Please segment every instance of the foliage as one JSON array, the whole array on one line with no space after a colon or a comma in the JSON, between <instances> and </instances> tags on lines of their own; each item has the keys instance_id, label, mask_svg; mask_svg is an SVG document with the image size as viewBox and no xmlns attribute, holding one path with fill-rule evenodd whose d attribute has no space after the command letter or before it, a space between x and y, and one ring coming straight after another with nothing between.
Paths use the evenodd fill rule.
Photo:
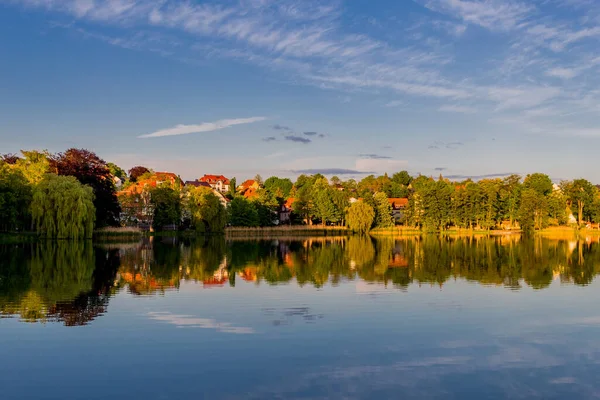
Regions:
<instances>
[{"instance_id":1,"label":"foliage","mask_svg":"<svg viewBox=\"0 0 600 400\"><path fill-rule=\"evenodd\" d=\"M235 197L237 189L237 181L235 177L231 178L233 179L230 179L229 189L227 194L228 198L232 199Z\"/></svg>"},{"instance_id":2,"label":"foliage","mask_svg":"<svg viewBox=\"0 0 600 400\"><path fill-rule=\"evenodd\" d=\"M94 197L94 204L96 212L96 225L99 227L112 226L118 226L119 222L121 209L116 194L116 189L109 169L105 161L99 158L95 153L82 149L76 149L72 148L62 153L58 153L50 158L50 170L58 175L69 176L73 176L81 183L89 186L93 189Z\"/></svg>"},{"instance_id":3,"label":"foliage","mask_svg":"<svg viewBox=\"0 0 600 400\"><path fill-rule=\"evenodd\" d=\"M291 180L287 178L282 179L274 176L267 179L264 183L264 188L275 195L276 198L281 199L286 199L289 197L292 190L293 184Z\"/></svg>"},{"instance_id":4,"label":"foliage","mask_svg":"<svg viewBox=\"0 0 600 400\"><path fill-rule=\"evenodd\" d=\"M108 167L111 174L116 177L124 181L127 179L127 173L121 168L117 165L113 163L108 163L107 166Z\"/></svg>"},{"instance_id":5,"label":"foliage","mask_svg":"<svg viewBox=\"0 0 600 400\"><path fill-rule=\"evenodd\" d=\"M66 177L49 174L34 188L31 210L34 223L38 232L47 238L72 239L92 238L95 218L94 197L91 187L80 184L74 177Z\"/></svg>"},{"instance_id":6,"label":"foliage","mask_svg":"<svg viewBox=\"0 0 600 400\"><path fill-rule=\"evenodd\" d=\"M403 186L407 186L410 185L413 179L407 171L402 171L397 173L393 174L392 179L393 182Z\"/></svg>"},{"instance_id":7,"label":"foliage","mask_svg":"<svg viewBox=\"0 0 600 400\"><path fill-rule=\"evenodd\" d=\"M21 151L23 157L17 159L13 167L21 172L30 184L36 184L42 180L49 171L49 160L50 154L46 151L37 151L33 150L31 151Z\"/></svg>"},{"instance_id":8,"label":"foliage","mask_svg":"<svg viewBox=\"0 0 600 400\"><path fill-rule=\"evenodd\" d=\"M32 198L32 188L20 170L11 168L7 165L0 164L0 231L22 231L28 228L30 217L30 206Z\"/></svg>"},{"instance_id":9,"label":"foliage","mask_svg":"<svg viewBox=\"0 0 600 400\"><path fill-rule=\"evenodd\" d=\"M348 209L346 220L348 226L351 230L360 234L365 234L369 232L375 218L375 210L368 204L362 201L357 201L351 205Z\"/></svg>"},{"instance_id":10,"label":"foliage","mask_svg":"<svg viewBox=\"0 0 600 400\"><path fill-rule=\"evenodd\" d=\"M392 207L385 193L379 192L374 195L375 211L375 218L374 223L376 228L388 228L394 226L394 220L392 214Z\"/></svg>"},{"instance_id":11,"label":"foliage","mask_svg":"<svg viewBox=\"0 0 600 400\"><path fill-rule=\"evenodd\" d=\"M534 230L542 229L547 225L548 205L547 199L539 190L532 188L528 188L523 190L518 216L518 220L521 227L525 232L530 232Z\"/></svg>"},{"instance_id":12,"label":"foliage","mask_svg":"<svg viewBox=\"0 0 600 400\"><path fill-rule=\"evenodd\" d=\"M179 192L169 187L157 187L150 192L150 200L153 211L153 215L152 224L155 230L159 231L168 225L174 225L178 227L181 221L182 212L181 208L181 198Z\"/></svg>"},{"instance_id":13,"label":"foliage","mask_svg":"<svg viewBox=\"0 0 600 400\"><path fill-rule=\"evenodd\" d=\"M152 172L151 170L143 166L135 166L128 171L129 175L129 178L131 182L137 182L137 181L140 177L144 175Z\"/></svg>"},{"instance_id":14,"label":"foliage","mask_svg":"<svg viewBox=\"0 0 600 400\"><path fill-rule=\"evenodd\" d=\"M548 175L539 173L535 173L526 176L523 183L525 189L533 189L539 194L544 196L548 196L552 192L553 188L553 184L551 180Z\"/></svg>"},{"instance_id":15,"label":"foliage","mask_svg":"<svg viewBox=\"0 0 600 400\"><path fill-rule=\"evenodd\" d=\"M188 194L187 207L193 224L198 232L203 232L214 233L223 232L227 221L227 213L225 208L221 203L219 197L213 193L211 189L204 187L198 187L190 190Z\"/></svg>"},{"instance_id":16,"label":"foliage","mask_svg":"<svg viewBox=\"0 0 600 400\"><path fill-rule=\"evenodd\" d=\"M584 179L576 179L576 180L564 182L561 183L561 188L567 199L569 208L576 207L579 225L583 224L584 218L591 219L593 214L592 210L592 206L596 197L598 196L598 189L588 181Z\"/></svg>"},{"instance_id":17,"label":"foliage","mask_svg":"<svg viewBox=\"0 0 600 400\"><path fill-rule=\"evenodd\" d=\"M236 196L230 203L228 209L228 217L230 225L238 227L255 227L259 226L259 217L257 209L254 202L252 202L240 196Z\"/></svg>"}]
</instances>

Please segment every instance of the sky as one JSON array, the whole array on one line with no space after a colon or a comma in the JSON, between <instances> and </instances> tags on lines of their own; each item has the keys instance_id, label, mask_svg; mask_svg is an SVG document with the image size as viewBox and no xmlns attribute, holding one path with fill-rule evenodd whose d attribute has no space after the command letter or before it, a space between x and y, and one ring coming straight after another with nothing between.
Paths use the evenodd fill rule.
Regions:
<instances>
[{"instance_id":1,"label":"sky","mask_svg":"<svg viewBox=\"0 0 600 400\"><path fill-rule=\"evenodd\" d=\"M583 177L600 184L600 169L592 167L600 147L600 2L591 0L275 0L0 0L0 153L15 153L22 149L46 149L55 153L73 147L88 149L126 169L139 164L194 179L206 174L222 174L244 180L258 174L285 176L319 172L344 178L407 170L412 173L463 179L545 172L555 181Z\"/></svg>"}]
</instances>

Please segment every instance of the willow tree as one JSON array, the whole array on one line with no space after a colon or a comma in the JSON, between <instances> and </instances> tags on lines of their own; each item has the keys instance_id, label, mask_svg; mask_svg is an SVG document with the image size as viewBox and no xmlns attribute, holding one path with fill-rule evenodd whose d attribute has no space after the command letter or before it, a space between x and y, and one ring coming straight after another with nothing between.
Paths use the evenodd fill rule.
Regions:
<instances>
[{"instance_id":1,"label":"willow tree","mask_svg":"<svg viewBox=\"0 0 600 400\"><path fill-rule=\"evenodd\" d=\"M95 220L94 195L91 187L80 184L76 178L68 176L60 176L49 174L34 188L31 210L34 223L38 232L48 238L71 239L92 238Z\"/></svg>"},{"instance_id":2,"label":"willow tree","mask_svg":"<svg viewBox=\"0 0 600 400\"><path fill-rule=\"evenodd\" d=\"M369 232L373 223L375 216L375 212L373 207L363 201L357 201L351 205L348 209L347 216L347 222L348 226L351 230L360 234L365 234Z\"/></svg>"},{"instance_id":3,"label":"willow tree","mask_svg":"<svg viewBox=\"0 0 600 400\"><path fill-rule=\"evenodd\" d=\"M220 199L211 189L203 187L199 187L190 190L187 202L187 207L193 223L197 231L202 232L208 231L211 232L223 232L227 221L227 212Z\"/></svg>"}]
</instances>

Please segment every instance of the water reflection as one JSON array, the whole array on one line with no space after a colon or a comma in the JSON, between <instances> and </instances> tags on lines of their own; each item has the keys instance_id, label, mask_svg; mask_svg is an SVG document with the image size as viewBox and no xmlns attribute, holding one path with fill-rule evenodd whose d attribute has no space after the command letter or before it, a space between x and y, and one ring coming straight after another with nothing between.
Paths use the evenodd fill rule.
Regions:
<instances>
[{"instance_id":1,"label":"water reflection","mask_svg":"<svg viewBox=\"0 0 600 400\"><path fill-rule=\"evenodd\" d=\"M315 238L302 240L226 241L222 238L199 240L179 240L175 238L150 238L134 244L93 247L91 242L51 242L35 244L0 246L0 317L16 317L25 322L58 321L68 326L84 325L106 312L111 296L122 290L137 296L163 295L169 290L177 290L183 282L197 283L205 288L236 287L236 281L258 285L291 284L321 288L328 284L336 285L344 281L359 280L405 290L413 284L444 285L448 280L461 279L518 290L525 285L538 290L546 288L556 279L564 284L587 285L594 279L600 269L600 244L596 241L560 241L537 238L524 240L516 236L489 238L460 238L429 236L419 238L377 239L356 236L347 238ZM203 327L219 326L217 321L186 320L188 324ZM277 324L285 324L294 314L276 318ZM320 317L303 311L302 318L314 320ZM176 321L171 317L154 315L155 320ZM178 315L176 320L185 322L187 317Z\"/></svg>"}]
</instances>

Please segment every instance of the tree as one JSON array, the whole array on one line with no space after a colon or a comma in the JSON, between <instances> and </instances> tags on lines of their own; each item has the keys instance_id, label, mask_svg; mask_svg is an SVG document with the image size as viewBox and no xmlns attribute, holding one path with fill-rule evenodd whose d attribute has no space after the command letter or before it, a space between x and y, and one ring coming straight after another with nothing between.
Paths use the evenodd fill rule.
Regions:
<instances>
[{"instance_id":1,"label":"tree","mask_svg":"<svg viewBox=\"0 0 600 400\"><path fill-rule=\"evenodd\" d=\"M50 158L50 170L58 175L75 177L81 184L88 185L93 189L94 197L94 204L96 212L96 225L99 227L112 226L119 226L121 208L116 195L116 189L109 169L105 161L99 158L95 153L82 149L76 149L72 148L62 153L58 153Z\"/></svg>"},{"instance_id":2,"label":"tree","mask_svg":"<svg viewBox=\"0 0 600 400\"><path fill-rule=\"evenodd\" d=\"M30 217L30 208L32 197L32 189L30 184L20 170L11 168L8 165L0 163L0 231L7 231L24 230L28 228Z\"/></svg>"},{"instance_id":3,"label":"tree","mask_svg":"<svg viewBox=\"0 0 600 400\"><path fill-rule=\"evenodd\" d=\"M332 201L331 191L328 186L323 188L319 188L316 193L314 202L315 204L315 216L321 220L321 224L325 226L327 222L336 222L336 218L337 216L334 202Z\"/></svg>"},{"instance_id":4,"label":"tree","mask_svg":"<svg viewBox=\"0 0 600 400\"><path fill-rule=\"evenodd\" d=\"M211 189L204 187L199 187L191 190L188 195L187 204L188 209L193 224L198 232L223 232L227 221L227 213L225 208L221 203L219 197L213 193Z\"/></svg>"},{"instance_id":5,"label":"tree","mask_svg":"<svg viewBox=\"0 0 600 400\"><path fill-rule=\"evenodd\" d=\"M548 211L548 206L546 197L536 189L528 188L523 190L518 216L518 220L521 227L525 232L530 232L534 230L544 228L547 219Z\"/></svg>"},{"instance_id":6,"label":"tree","mask_svg":"<svg viewBox=\"0 0 600 400\"><path fill-rule=\"evenodd\" d=\"M49 160L50 154L46 151L37 151L34 150L30 151L21 151L23 158L19 158L16 162L13 167L19 170L30 184L36 184L42 180L49 171Z\"/></svg>"},{"instance_id":7,"label":"tree","mask_svg":"<svg viewBox=\"0 0 600 400\"><path fill-rule=\"evenodd\" d=\"M229 225L241 227L255 227L259 226L259 216L254 203L242 197L238 196L233 199L230 203L228 209Z\"/></svg>"},{"instance_id":8,"label":"tree","mask_svg":"<svg viewBox=\"0 0 600 400\"><path fill-rule=\"evenodd\" d=\"M578 215L578 224L581 225L585 217L592 218L591 207L597 194L597 189L588 181L584 179L577 179L570 182L562 182L561 184L563 192L566 195L569 207L576 206ZM590 209L589 210L585 208L586 206Z\"/></svg>"},{"instance_id":9,"label":"tree","mask_svg":"<svg viewBox=\"0 0 600 400\"><path fill-rule=\"evenodd\" d=\"M263 182L264 183L262 178L260 174L257 174L254 178L254 179L257 183L259 186L263 186Z\"/></svg>"},{"instance_id":10,"label":"tree","mask_svg":"<svg viewBox=\"0 0 600 400\"><path fill-rule=\"evenodd\" d=\"M93 188L81 184L75 177L67 176L59 176L49 173L34 189L31 210L34 223L38 232L47 238L66 239L78 239L91 238L93 234L95 215Z\"/></svg>"},{"instance_id":11,"label":"tree","mask_svg":"<svg viewBox=\"0 0 600 400\"><path fill-rule=\"evenodd\" d=\"M229 187L228 194L227 194L230 199L232 199L235 197L237 188L237 181L235 177L233 177L230 181Z\"/></svg>"},{"instance_id":12,"label":"tree","mask_svg":"<svg viewBox=\"0 0 600 400\"><path fill-rule=\"evenodd\" d=\"M150 200L153 211L153 220L152 224L155 230L159 231L168 225L174 225L178 227L181 221L182 210L181 209L181 198L179 192L169 187L158 187L150 191Z\"/></svg>"},{"instance_id":13,"label":"tree","mask_svg":"<svg viewBox=\"0 0 600 400\"><path fill-rule=\"evenodd\" d=\"M127 179L127 173L121 168L115 164L113 163L108 163L107 166L108 167L111 174L116 177L122 180L123 181Z\"/></svg>"},{"instance_id":14,"label":"tree","mask_svg":"<svg viewBox=\"0 0 600 400\"><path fill-rule=\"evenodd\" d=\"M11 165L15 165L20 158L18 155L12 153L8 153L0 156L0 160L7 164Z\"/></svg>"},{"instance_id":15,"label":"tree","mask_svg":"<svg viewBox=\"0 0 600 400\"><path fill-rule=\"evenodd\" d=\"M548 196L553 190L553 184L551 180L548 175L539 173L535 173L526 176L523 183L525 189L533 189L538 193L544 196Z\"/></svg>"},{"instance_id":16,"label":"tree","mask_svg":"<svg viewBox=\"0 0 600 400\"><path fill-rule=\"evenodd\" d=\"M264 188L275 195L279 199L283 200L289 197L293 187L293 184L291 180L287 178L280 178L273 176L264 181Z\"/></svg>"},{"instance_id":17,"label":"tree","mask_svg":"<svg viewBox=\"0 0 600 400\"><path fill-rule=\"evenodd\" d=\"M362 201L357 201L351 205L348 209L347 216L346 218L348 227L353 231L359 234L365 234L369 232L373 223L375 217L375 213L374 208Z\"/></svg>"},{"instance_id":18,"label":"tree","mask_svg":"<svg viewBox=\"0 0 600 400\"><path fill-rule=\"evenodd\" d=\"M386 194L382 192L379 192L374 195L375 211L375 227L380 228L388 228L394 226L394 220L392 214L392 208L390 203Z\"/></svg>"},{"instance_id":19,"label":"tree","mask_svg":"<svg viewBox=\"0 0 600 400\"><path fill-rule=\"evenodd\" d=\"M410 185L413 179L407 171L403 171L393 174L392 178L392 181L398 184L403 186L407 186Z\"/></svg>"},{"instance_id":20,"label":"tree","mask_svg":"<svg viewBox=\"0 0 600 400\"><path fill-rule=\"evenodd\" d=\"M151 170L143 166L135 166L128 171L130 180L132 182L137 182L138 179L142 176L146 174L151 173Z\"/></svg>"}]
</instances>

